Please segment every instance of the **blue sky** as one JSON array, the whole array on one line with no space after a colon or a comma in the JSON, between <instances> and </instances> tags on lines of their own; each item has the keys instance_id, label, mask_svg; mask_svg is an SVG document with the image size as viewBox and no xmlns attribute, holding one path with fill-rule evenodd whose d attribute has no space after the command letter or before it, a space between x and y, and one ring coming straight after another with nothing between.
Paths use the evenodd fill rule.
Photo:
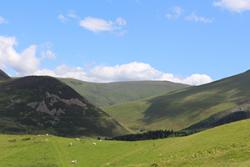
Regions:
<instances>
[{"instance_id":1,"label":"blue sky","mask_svg":"<svg viewBox=\"0 0 250 167\"><path fill-rule=\"evenodd\" d=\"M0 4L0 35L2 39L2 46L7 46L12 51L0 50L0 66L12 75L44 74L64 77L65 72L69 72L65 77L73 77L84 80L95 81L112 81L129 80L160 79L166 78L166 80L185 82L193 84L190 77L194 74L202 81L196 84L202 84L205 75L205 83L210 81L209 77L215 80L242 72L249 69L250 51L250 40L249 36L250 24L250 0L205 0L201 1L195 0L177 0L173 1L159 0L95 0L83 1L77 0L71 1L53 0L33 1L29 0L21 1L8 0ZM11 37L12 41L7 42ZM15 55L11 56L14 51Z\"/></svg>"}]
</instances>

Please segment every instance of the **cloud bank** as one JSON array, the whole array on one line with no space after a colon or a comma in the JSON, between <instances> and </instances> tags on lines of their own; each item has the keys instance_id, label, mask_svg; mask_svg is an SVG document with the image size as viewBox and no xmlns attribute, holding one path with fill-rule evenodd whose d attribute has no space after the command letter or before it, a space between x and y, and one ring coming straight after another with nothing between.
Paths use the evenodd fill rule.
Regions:
<instances>
[{"instance_id":1,"label":"cloud bank","mask_svg":"<svg viewBox=\"0 0 250 167\"><path fill-rule=\"evenodd\" d=\"M39 53L38 53L37 49L37 45L33 44L28 47L21 52L17 52L15 48L17 43L15 37L6 37L0 36L0 68L10 68L16 71L16 76L33 75L47 75L56 77L69 78L73 78L85 81L94 82L108 82L127 81L150 80L170 81L174 82L187 84L192 85L199 85L211 82L213 81L211 77L205 74L193 74L189 76L185 77L180 77L173 74L160 71L153 67L149 64L141 62L132 62L125 64L110 66L97 65L87 69L80 67L72 67L65 65L61 65L53 69L41 68L41 64L46 58L46 61L51 61L51 59L55 58L55 54L50 50L46 50L46 48Z\"/></svg>"}]
</instances>

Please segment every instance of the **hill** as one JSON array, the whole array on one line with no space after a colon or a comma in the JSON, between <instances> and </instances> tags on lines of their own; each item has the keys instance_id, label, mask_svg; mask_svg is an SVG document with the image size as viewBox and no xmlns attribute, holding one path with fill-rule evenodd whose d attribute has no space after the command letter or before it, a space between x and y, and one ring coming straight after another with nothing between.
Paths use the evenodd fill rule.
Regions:
<instances>
[{"instance_id":1,"label":"hill","mask_svg":"<svg viewBox=\"0 0 250 167\"><path fill-rule=\"evenodd\" d=\"M249 87L250 83L250 71L231 77L208 84L200 86L187 88L185 90L141 101L118 105L105 108L105 111L111 114L115 118L125 124L128 119L128 127L132 128L136 127L137 128L142 127L146 129L170 129L179 130L185 128L196 130L200 130L212 127L233 121L250 118L250 100L250 91Z\"/></svg>"},{"instance_id":2,"label":"hill","mask_svg":"<svg viewBox=\"0 0 250 167\"><path fill-rule=\"evenodd\" d=\"M67 85L52 77L40 76L38 77L32 76L9 80L0 83L0 133L30 133L34 134L43 133L47 133L65 136L114 136L114 135L126 133L126 130L121 125L100 109L93 105Z\"/></svg>"},{"instance_id":3,"label":"hill","mask_svg":"<svg viewBox=\"0 0 250 167\"><path fill-rule=\"evenodd\" d=\"M0 69L0 81L2 80L6 80L11 78L5 73L5 72Z\"/></svg>"},{"instance_id":4,"label":"hill","mask_svg":"<svg viewBox=\"0 0 250 167\"><path fill-rule=\"evenodd\" d=\"M133 81L127 82L105 83L91 83L77 80L73 79L60 79L65 83L71 87L75 90L81 95L97 106L102 107L133 101L150 97L164 94L173 91L181 89L188 87L187 85L163 81Z\"/></svg>"},{"instance_id":5,"label":"hill","mask_svg":"<svg viewBox=\"0 0 250 167\"><path fill-rule=\"evenodd\" d=\"M250 137L249 133L250 121L248 120L222 126L199 133L191 136L176 138L171 138L160 140L133 142L101 141L89 139L73 139L50 136L30 136L0 135L0 167L65 167L69 166L84 167L144 167L163 167L167 166L176 167L182 166L193 167L236 167L240 166L244 167L250 166L250 162L249 158L250 154ZM73 164L72 161L77 163Z\"/></svg>"}]
</instances>

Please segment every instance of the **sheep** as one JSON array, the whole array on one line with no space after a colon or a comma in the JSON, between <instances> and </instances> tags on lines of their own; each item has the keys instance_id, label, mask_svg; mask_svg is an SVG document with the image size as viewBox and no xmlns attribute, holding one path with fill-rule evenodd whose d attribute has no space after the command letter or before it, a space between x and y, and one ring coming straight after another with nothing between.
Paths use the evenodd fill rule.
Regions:
<instances>
[{"instance_id":1,"label":"sheep","mask_svg":"<svg viewBox=\"0 0 250 167\"><path fill-rule=\"evenodd\" d=\"M94 142L93 141L93 145L97 146L96 145L98 144Z\"/></svg>"},{"instance_id":2,"label":"sheep","mask_svg":"<svg viewBox=\"0 0 250 167\"><path fill-rule=\"evenodd\" d=\"M74 140L79 141L80 141L80 138L77 138Z\"/></svg>"},{"instance_id":3,"label":"sheep","mask_svg":"<svg viewBox=\"0 0 250 167\"><path fill-rule=\"evenodd\" d=\"M71 163L73 164L77 164L79 162L76 160L72 160Z\"/></svg>"},{"instance_id":4,"label":"sheep","mask_svg":"<svg viewBox=\"0 0 250 167\"><path fill-rule=\"evenodd\" d=\"M73 144L71 141L68 146L71 146L69 147L73 146Z\"/></svg>"}]
</instances>

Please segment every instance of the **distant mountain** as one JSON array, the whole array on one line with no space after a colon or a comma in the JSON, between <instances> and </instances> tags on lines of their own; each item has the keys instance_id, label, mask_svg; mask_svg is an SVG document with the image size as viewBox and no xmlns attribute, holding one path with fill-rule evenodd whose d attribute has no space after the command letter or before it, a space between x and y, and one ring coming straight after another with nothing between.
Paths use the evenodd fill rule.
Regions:
<instances>
[{"instance_id":1,"label":"distant mountain","mask_svg":"<svg viewBox=\"0 0 250 167\"><path fill-rule=\"evenodd\" d=\"M10 79L10 78L5 72L0 69L0 81L3 80Z\"/></svg>"},{"instance_id":2,"label":"distant mountain","mask_svg":"<svg viewBox=\"0 0 250 167\"><path fill-rule=\"evenodd\" d=\"M250 118L250 71L231 77L208 84L200 86L188 88L184 90L145 100L131 102L105 108L105 111L124 124L133 129L172 129L177 130L186 128L194 130L200 130L235 121Z\"/></svg>"},{"instance_id":3,"label":"distant mountain","mask_svg":"<svg viewBox=\"0 0 250 167\"><path fill-rule=\"evenodd\" d=\"M119 104L137 100L144 99L149 97L158 96L173 91L178 90L189 87L188 85L181 84L164 81L130 81L126 82L106 83L91 83L77 80L73 79L60 79L65 83L71 87L87 99L92 103L100 107L104 107Z\"/></svg>"},{"instance_id":4,"label":"distant mountain","mask_svg":"<svg viewBox=\"0 0 250 167\"><path fill-rule=\"evenodd\" d=\"M84 98L68 86L55 78L42 76L31 76L27 77L0 82L0 133L30 133L34 134L44 133L48 133L65 136L113 136L126 133L126 129L104 112L90 103Z\"/></svg>"}]
</instances>

